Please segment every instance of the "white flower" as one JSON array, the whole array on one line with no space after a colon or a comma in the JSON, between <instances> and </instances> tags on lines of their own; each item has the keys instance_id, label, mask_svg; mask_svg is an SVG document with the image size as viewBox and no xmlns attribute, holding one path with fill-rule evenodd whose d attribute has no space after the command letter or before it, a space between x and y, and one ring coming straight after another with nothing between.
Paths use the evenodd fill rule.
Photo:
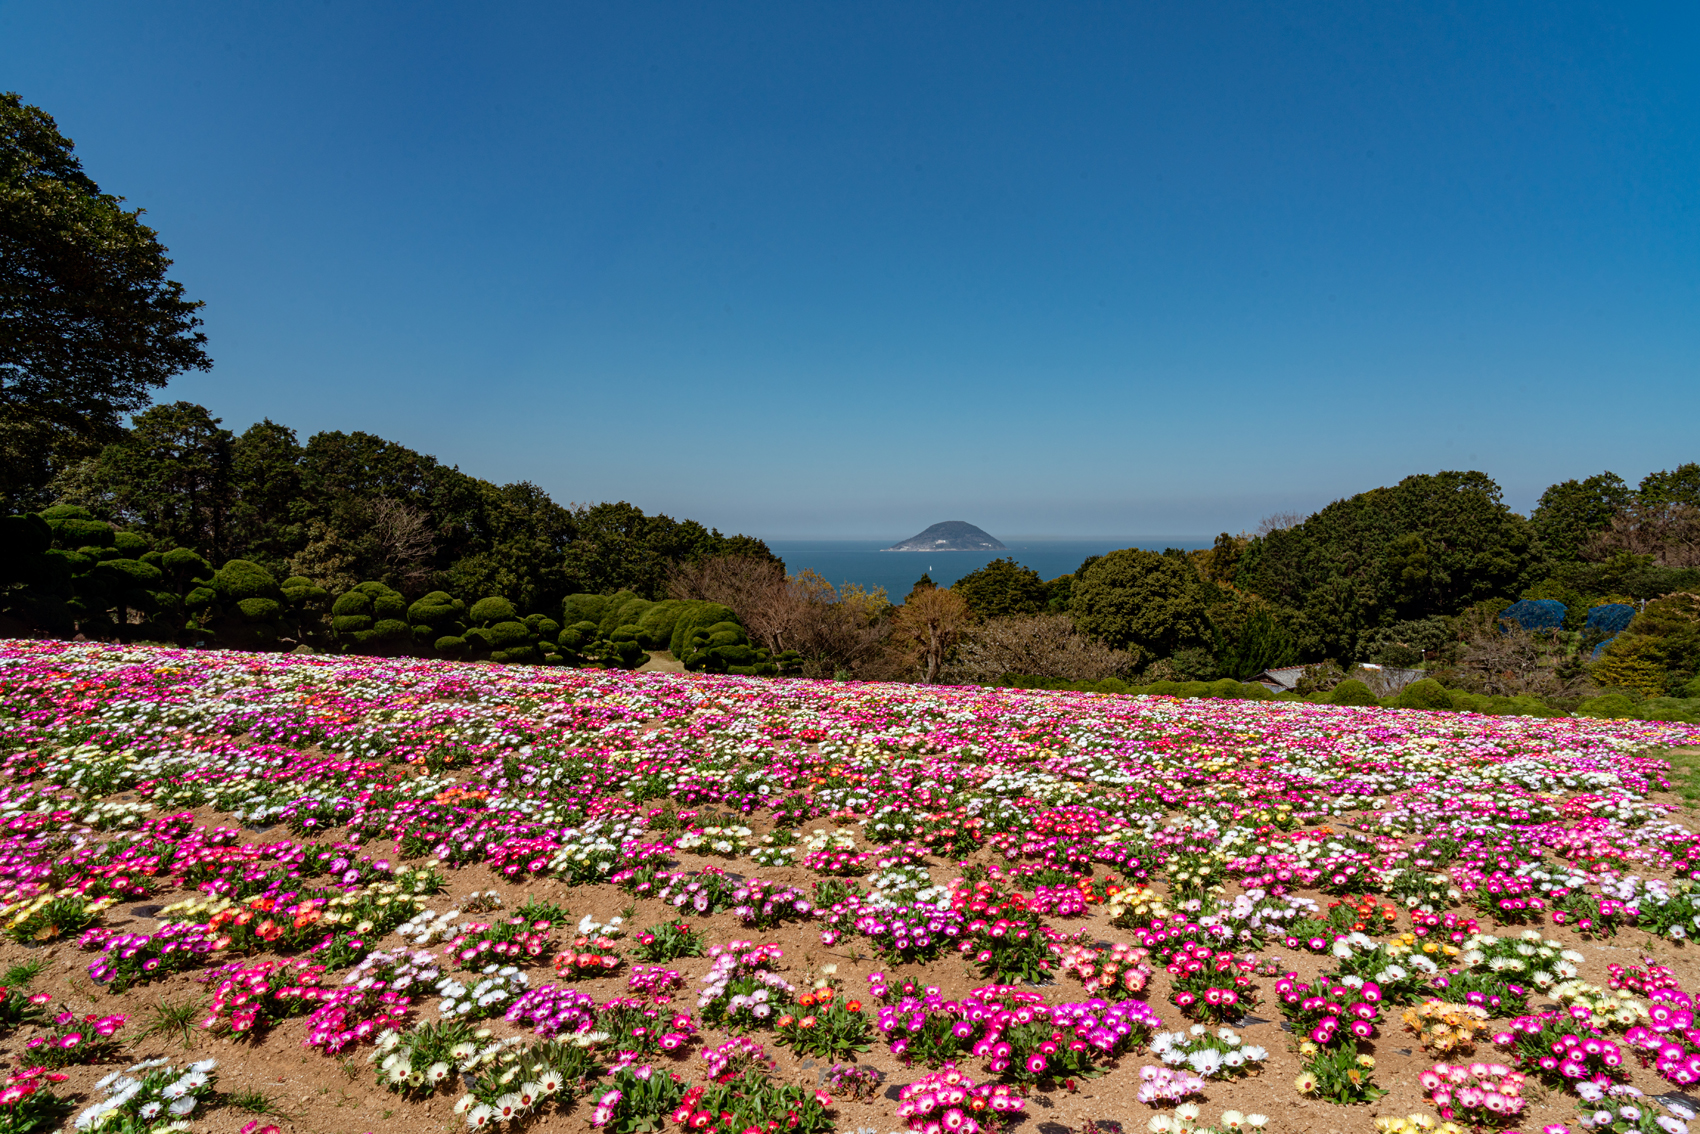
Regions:
<instances>
[{"instance_id":1,"label":"white flower","mask_svg":"<svg viewBox=\"0 0 1700 1134\"><path fill-rule=\"evenodd\" d=\"M193 1111L197 1104L197 1100L191 1096L185 1096L172 1103L168 1109L173 1116L180 1117L187 1115Z\"/></svg>"}]
</instances>

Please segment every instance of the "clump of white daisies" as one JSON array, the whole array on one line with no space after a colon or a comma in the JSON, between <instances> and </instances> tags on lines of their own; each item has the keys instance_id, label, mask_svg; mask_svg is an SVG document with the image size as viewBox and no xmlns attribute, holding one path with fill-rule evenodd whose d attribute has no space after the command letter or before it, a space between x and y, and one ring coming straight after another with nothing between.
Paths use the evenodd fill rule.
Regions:
<instances>
[{"instance_id":1,"label":"clump of white daisies","mask_svg":"<svg viewBox=\"0 0 1700 1134\"><path fill-rule=\"evenodd\" d=\"M95 1084L107 1097L92 1104L77 1115L73 1124L76 1130L98 1129L112 1123L143 1129L187 1129L189 1116L216 1091L216 1061L211 1059L195 1062L180 1071L172 1067L170 1059L158 1058L133 1065L124 1071L111 1073ZM135 1127L136 1121L158 1124L146 1127Z\"/></svg>"},{"instance_id":2,"label":"clump of white daisies","mask_svg":"<svg viewBox=\"0 0 1700 1134\"><path fill-rule=\"evenodd\" d=\"M1172 1066L1185 1065L1202 1078L1232 1079L1256 1070L1268 1056L1268 1051L1261 1046L1245 1044L1241 1036L1232 1028L1222 1027L1211 1033L1203 1024L1191 1026L1189 1031L1162 1032L1155 1035L1150 1042L1152 1052L1164 1063Z\"/></svg>"}]
</instances>

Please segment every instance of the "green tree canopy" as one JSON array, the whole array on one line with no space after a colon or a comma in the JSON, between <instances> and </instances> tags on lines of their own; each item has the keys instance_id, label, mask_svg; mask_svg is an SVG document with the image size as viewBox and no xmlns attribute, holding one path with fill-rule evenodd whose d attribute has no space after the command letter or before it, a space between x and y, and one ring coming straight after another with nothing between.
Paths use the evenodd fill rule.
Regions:
<instances>
[{"instance_id":1,"label":"green tree canopy","mask_svg":"<svg viewBox=\"0 0 1700 1134\"><path fill-rule=\"evenodd\" d=\"M950 588L963 597L977 618L981 619L1013 615L1038 614L1046 609L1050 590L1037 572L1008 558L999 558L957 580Z\"/></svg>"},{"instance_id":2,"label":"green tree canopy","mask_svg":"<svg viewBox=\"0 0 1700 1134\"><path fill-rule=\"evenodd\" d=\"M1167 657L1182 648L1203 646L1211 641L1211 627L1207 612L1208 597L1195 568L1183 557L1125 548L1099 558L1076 574L1070 598L1070 613L1080 631L1117 649L1137 649L1149 656Z\"/></svg>"},{"instance_id":3,"label":"green tree canopy","mask_svg":"<svg viewBox=\"0 0 1700 1134\"><path fill-rule=\"evenodd\" d=\"M1530 525L1541 552L1555 562L1573 562L1580 558L1581 551L1590 536L1608 527L1613 517L1632 500L1634 495L1622 479L1608 470L1579 481L1572 479L1550 486L1542 495L1530 518Z\"/></svg>"},{"instance_id":4,"label":"green tree canopy","mask_svg":"<svg viewBox=\"0 0 1700 1134\"><path fill-rule=\"evenodd\" d=\"M1664 470L1648 474L1640 483L1637 494L1642 505L1684 505L1700 508L1700 463L1691 462L1679 466L1673 470Z\"/></svg>"},{"instance_id":5,"label":"green tree canopy","mask_svg":"<svg viewBox=\"0 0 1700 1134\"><path fill-rule=\"evenodd\" d=\"M1291 529L1273 531L1250 542L1240 563L1236 585L1301 614L1296 629L1303 657L1355 658L1368 631L1400 621L1452 614L1487 598L1513 598L1540 573L1530 524L1504 505L1498 485L1481 472L1446 472L1407 477L1394 487L1377 489L1335 502Z\"/></svg>"},{"instance_id":6,"label":"green tree canopy","mask_svg":"<svg viewBox=\"0 0 1700 1134\"><path fill-rule=\"evenodd\" d=\"M141 209L124 209L123 198L104 193L88 175L51 116L10 93L0 94L0 419L7 447L115 438L122 416L147 406L153 390L186 369L210 369L196 313L201 304L184 299L183 286L165 276L172 262L153 230L140 222ZM42 488L52 462L35 461L6 486L13 503Z\"/></svg>"}]
</instances>

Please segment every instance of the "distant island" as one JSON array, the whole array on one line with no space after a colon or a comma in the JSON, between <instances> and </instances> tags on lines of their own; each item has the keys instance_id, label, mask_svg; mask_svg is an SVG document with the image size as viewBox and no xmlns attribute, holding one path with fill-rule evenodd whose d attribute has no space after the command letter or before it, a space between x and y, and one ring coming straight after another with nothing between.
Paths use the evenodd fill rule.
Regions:
<instances>
[{"instance_id":1,"label":"distant island","mask_svg":"<svg viewBox=\"0 0 1700 1134\"><path fill-rule=\"evenodd\" d=\"M973 524L962 521L946 521L934 524L918 534L882 550L889 551L964 551L1006 550L1006 545Z\"/></svg>"}]
</instances>

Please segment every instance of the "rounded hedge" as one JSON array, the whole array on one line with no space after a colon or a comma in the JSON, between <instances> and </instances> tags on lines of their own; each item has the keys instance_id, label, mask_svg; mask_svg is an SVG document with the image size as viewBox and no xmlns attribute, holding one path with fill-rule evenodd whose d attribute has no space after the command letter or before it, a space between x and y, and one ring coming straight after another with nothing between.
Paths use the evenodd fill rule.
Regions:
<instances>
[{"instance_id":1,"label":"rounded hedge","mask_svg":"<svg viewBox=\"0 0 1700 1134\"><path fill-rule=\"evenodd\" d=\"M1433 678L1422 678L1406 686L1395 699L1395 706L1402 708L1430 710L1450 710L1452 706L1451 691Z\"/></svg>"},{"instance_id":2,"label":"rounded hedge","mask_svg":"<svg viewBox=\"0 0 1700 1134\"><path fill-rule=\"evenodd\" d=\"M67 547L91 546L104 548L115 546L115 532L109 524L92 519L73 518L60 520L48 520L57 542Z\"/></svg>"},{"instance_id":3,"label":"rounded hedge","mask_svg":"<svg viewBox=\"0 0 1700 1134\"><path fill-rule=\"evenodd\" d=\"M374 623L370 615L360 614L345 614L332 616L331 623L333 630L340 635L349 635L369 631Z\"/></svg>"},{"instance_id":4,"label":"rounded hedge","mask_svg":"<svg viewBox=\"0 0 1700 1134\"><path fill-rule=\"evenodd\" d=\"M281 605L273 599L254 597L240 600L235 606L242 617L249 622L267 622L276 620L281 614Z\"/></svg>"},{"instance_id":5,"label":"rounded hedge","mask_svg":"<svg viewBox=\"0 0 1700 1134\"><path fill-rule=\"evenodd\" d=\"M1371 706L1378 705L1379 701L1367 685L1356 679L1347 679L1336 686L1327 699L1327 703L1336 705L1359 706Z\"/></svg>"},{"instance_id":6,"label":"rounded hedge","mask_svg":"<svg viewBox=\"0 0 1700 1134\"><path fill-rule=\"evenodd\" d=\"M399 621L405 623L409 606L404 597L396 591L374 597L373 610L374 616L380 619Z\"/></svg>"},{"instance_id":7,"label":"rounded hedge","mask_svg":"<svg viewBox=\"0 0 1700 1134\"><path fill-rule=\"evenodd\" d=\"M564 625L569 626L588 621L594 626L599 624L608 602L608 597L598 594L583 593L565 596L562 605L563 616L561 620Z\"/></svg>"},{"instance_id":8,"label":"rounded hedge","mask_svg":"<svg viewBox=\"0 0 1700 1134\"><path fill-rule=\"evenodd\" d=\"M164 574L159 569L135 559L118 559L102 562L96 566L95 573L111 585L124 589L155 589L164 582Z\"/></svg>"},{"instance_id":9,"label":"rounded hedge","mask_svg":"<svg viewBox=\"0 0 1700 1134\"><path fill-rule=\"evenodd\" d=\"M175 574L197 577L209 576L214 572L211 563L191 549L179 547L167 551L162 555L161 565L167 570Z\"/></svg>"},{"instance_id":10,"label":"rounded hedge","mask_svg":"<svg viewBox=\"0 0 1700 1134\"><path fill-rule=\"evenodd\" d=\"M331 610L333 617L368 616L372 611L372 599L361 591L350 591L338 597L333 604Z\"/></svg>"},{"instance_id":11,"label":"rounded hedge","mask_svg":"<svg viewBox=\"0 0 1700 1134\"><path fill-rule=\"evenodd\" d=\"M458 656L467 652L469 645L465 638L453 635L447 635L435 639L434 648L437 652L446 656Z\"/></svg>"},{"instance_id":12,"label":"rounded hedge","mask_svg":"<svg viewBox=\"0 0 1700 1134\"><path fill-rule=\"evenodd\" d=\"M247 560L235 559L229 561L214 575L213 585L224 602L237 602L245 598L278 598L281 592L279 587L272 575L259 565Z\"/></svg>"},{"instance_id":13,"label":"rounded hedge","mask_svg":"<svg viewBox=\"0 0 1700 1134\"><path fill-rule=\"evenodd\" d=\"M528 648L532 643L532 636L525 624L516 620L509 620L496 623L487 630L491 649L501 651L512 650L523 646Z\"/></svg>"},{"instance_id":14,"label":"rounded hedge","mask_svg":"<svg viewBox=\"0 0 1700 1134\"><path fill-rule=\"evenodd\" d=\"M512 603L502 596L490 596L478 600L470 607L469 616L471 621L481 625L486 625L517 620L517 612Z\"/></svg>"},{"instance_id":15,"label":"rounded hedge","mask_svg":"<svg viewBox=\"0 0 1700 1134\"><path fill-rule=\"evenodd\" d=\"M113 542L114 547L128 558L136 558L147 552L151 546L148 540L138 533L126 531L114 533Z\"/></svg>"},{"instance_id":16,"label":"rounded hedge","mask_svg":"<svg viewBox=\"0 0 1700 1134\"><path fill-rule=\"evenodd\" d=\"M379 639L388 640L402 639L410 636L411 630L407 622L394 618L386 618L375 621L372 627L372 634Z\"/></svg>"}]
</instances>

